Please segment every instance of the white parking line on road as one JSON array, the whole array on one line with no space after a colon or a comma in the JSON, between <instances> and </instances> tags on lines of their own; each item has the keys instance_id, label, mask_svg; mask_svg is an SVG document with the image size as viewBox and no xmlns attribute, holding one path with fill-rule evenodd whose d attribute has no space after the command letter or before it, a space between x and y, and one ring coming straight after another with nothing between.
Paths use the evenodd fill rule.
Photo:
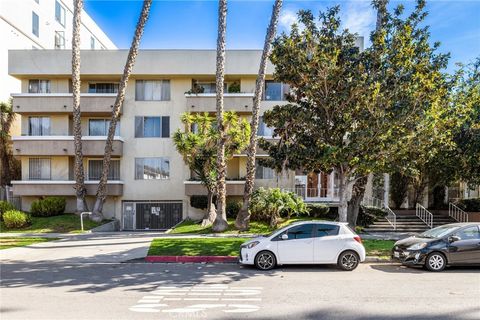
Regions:
<instances>
[{"instance_id":1,"label":"white parking line on road","mask_svg":"<svg viewBox=\"0 0 480 320\"><path fill-rule=\"evenodd\" d=\"M262 287L234 287L222 284L203 284L199 285L185 284L179 284L179 286L170 286L160 287L138 300L136 305L132 306L129 310L136 312L153 312L176 313L191 313L219 309L226 313L245 313L257 311L261 308L257 305L245 304L241 302L262 302L261 297L251 297L261 295ZM203 301L213 303L189 304L193 302L200 302ZM217 302L227 302L222 304Z\"/></svg>"}]
</instances>

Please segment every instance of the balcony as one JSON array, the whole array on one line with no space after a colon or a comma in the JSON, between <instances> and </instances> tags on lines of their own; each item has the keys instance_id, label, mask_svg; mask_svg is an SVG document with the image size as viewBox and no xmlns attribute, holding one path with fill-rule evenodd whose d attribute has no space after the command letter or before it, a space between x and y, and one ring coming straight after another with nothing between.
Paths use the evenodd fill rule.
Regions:
<instances>
[{"instance_id":1,"label":"balcony","mask_svg":"<svg viewBox=\"0 0 480 320\"><path fill-rule=\"evenodd\" d=\"M185 94L186 100L187 110L190 112L216 112L216 93L206 93L204 94ZM249 113L252 112L253 101L254 93L224 93L224 110L227 111L245 112Z\"/></svg>"},{"instance_id":2,"label":"balcony","mask_svg":"<svg viewBox=\"0 0 480 320\"><path fill-rule=\"evenodd\" d=\"M23 93L21 94L13 94L13 111L20 114L47 114L56 113L71 114L73 111L73 101L71 93L35 94ZM86 93L81 95L81 100L80 100L82 116L90 116L94 115L103 116L109 116L111 114L116 97L116 94L90 94Z\"/></svg>"},{"instance_id":3,"label":"balcony","mask_svg":"<svg viewBox=\"0 0 480 320\"><path fill-rule=\"evenodd\" d=\"M74 136L18 136L16 137L12 137L13 145L13 156L74 156ZM82 151L84 156L103 156L104 154L106 136L84 136L82 139ZM113 149L112 156L123 156L123 138L116 136L113 142Z\"/></svg>"},{"instance_id":4,"label":"balcony","mask_svg":"<svg viewBox=\"0 0 480 320\"><path fill-rule=\"evenodd\" d=\"M12 181L14 196L75 196L75 188L74 190L75 181L66 181L44 180L23 180L21 181ZM116 181L108 181L107 186L107 195L112 196L123 196L123 181ZM98 181L85 181L85 185L87 190L87 195L94 196L96 193L98 185Z\"/></svg>"},{"instance_id":5,"label":"balcony","mask_svg":"<svg viewBox=\"0 0 480 320\"><path fill-rule=\"evenodd\" d=\"M226 192L227 196L242 196L244 192L244 188L245 180L226 180ZM207 191L205 187L198 181L184 181L185 187L185 196L200 195L207 195Z\"/></svg>"}]
</instances>

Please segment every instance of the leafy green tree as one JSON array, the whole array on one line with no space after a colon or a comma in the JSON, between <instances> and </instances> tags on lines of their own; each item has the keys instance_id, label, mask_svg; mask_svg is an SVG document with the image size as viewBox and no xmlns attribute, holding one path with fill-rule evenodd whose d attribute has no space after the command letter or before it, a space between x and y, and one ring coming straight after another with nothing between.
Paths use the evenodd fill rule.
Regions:
<instances>
[{"instance_id":1,"label":"leafy green tree","mask_svg":"<svg viewBox=\"0 0 480 320\"><path fill-rule=\"evenodd\" d=\"M173 140L176 146L177 150L182 156L189 168L207 189L208 206L206 215L201 225L208 225L213 223L216 218L216 211L213 203L213 199L217 192L217 158L219 131L216 125L215 118L207 113L184 113L181 118L182 122L185 126L185 131L177 130L173 136ZM244 119L240 119L235 112L224 112L223 119L225 134L225 160L231 159L234 154L238 154L246 147L250 130L250 124Z\"/></svg>"},{"instance_id":2,"label":"leafy green tree","mask_svg":"<svg viewBox=\"0 0 480 320\"><path fill-rule=\"evenodd\" d=\"M355 36L346 30L339 30L338 6L321 13L318 25L309 11L301 11L298 19L304 28L294 26L289 35L284 34L275 41L271 60L275 64L277 80L287 83L292 90L288 98L290 104L275 107L265 114L265 123L276 128L274 134L280 138L278 142L261 141L259 145L269 153L270 158L264 163L276 169L297 169L330 171L335 168L339 177L339 219L347 222L348 203L351 199L355 183L371 172L380 172L402 166L408 167L412 155L409 150L423 133L440 144L444 141L443 132L438 130L437 122L448 118L444 109L448 96L449 87L442 70L446 65L449 56L436 54L437 44L430 46L428 29L418 27L425 17L424 2L419 0L415 10L404 18L403 8L399 5L392 14L386 11L385 2L381 1L377 8L383 18L381 27L372 33L372 46L361 53L355 45Z\"/></svg>"},{"instance_id":3,"label":"leafy green tree","mask_svg":"<svg viewBox=\"0 0 480 320\"><path fill-rule=\"evenodd\" d=\"M20 168L20 162L13 157L11 148L10 131L16 115L12 107L12 101L11 99L7 102L0 102L0 186L5 186L10 184L12 180L20 179L21 175Z\"/></svg>"}]
</instances>

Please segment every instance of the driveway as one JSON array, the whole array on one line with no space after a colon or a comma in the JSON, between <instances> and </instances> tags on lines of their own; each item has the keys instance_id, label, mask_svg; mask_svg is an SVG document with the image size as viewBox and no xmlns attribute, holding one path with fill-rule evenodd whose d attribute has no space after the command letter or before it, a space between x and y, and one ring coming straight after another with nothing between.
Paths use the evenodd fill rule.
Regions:
<instances>
[{"instance_id":1,"label":"driveway","mask_svg":"<svg viewBox=\"0 0 480 320\"><path fill-rule=\"evenodd\" d=\"M25 247L6 249L0 251L0 259L1 263L17 263L21 262L30 263L42 262L55 263L117 263L145 257L148 251L151 240L160 235L159 233L123 233L95 234L86 234L75 236L67 236L59 240L41 243Z\"/></svg>"}]
</instances>

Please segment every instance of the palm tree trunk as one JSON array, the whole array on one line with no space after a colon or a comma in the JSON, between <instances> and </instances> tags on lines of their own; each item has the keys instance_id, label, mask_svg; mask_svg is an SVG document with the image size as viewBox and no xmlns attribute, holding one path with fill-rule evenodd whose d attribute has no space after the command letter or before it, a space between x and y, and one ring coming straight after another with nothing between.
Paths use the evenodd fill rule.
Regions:
<instances>
[{"instance_id":1,"label":"palm tree trunk","mask_svg":"<svg viewBox=\"0 0 480 320\"><path fill-rule=\"evenodd\" d=\"M224 81L226 35L226 26L227 0L219 0L218 17L218 31L217 46L216 69L216 108L217 126L219 131L219 135L217 155L217 215L213 224L212 229L215 232L221 232L226 230L228 226L226 218L226 171L225 148L226 135L223 118L224 106L223 96L224 92Z\"/></svg>"},{"instance_id":2,"label":"palm tree trunk","mask_svg":"<svg viewBox=\"0 0 480 320\"><path fill-rule=\"evenodd\" d=\"M73 32L72 41L72 78L73 100L73 123L74 145L75 154L74 169L75 180L76 200L76 210L78 214L87 210L87 205L85 200L86 190L84 182L84 172L82 146L81 120L80 97L80 88L81 84L80 75L80 43L81 21L81 13L83 9L83 0L74 0Z\"/></svg>"},{"instance_id":3,"label":"palm tree trunk","mask_svg":"<svg viewBox=\"0 0 480 320\"><path fill-rule=\"evenodd\" d=\"M208 200L207 211L201 224L203 226L208 226L212 224L215 220L216 218L216 214L215 205L213 202L214 192L209 189L207 195Z\"/></svg>"},{"instance_id":4,"label":"palm tree trunk","mask_svg":"<svg viewBox=\"0 0 480 320\"><path fill-rule=\"evenodd\" d=\"M268 58L271 52L271 45L275 37L280 11L282 6L283 0L276 0L272 10L271 20L266 35L258 73L256 81L255 94L253 100L250 141L247 150L247 162L246 169L247 171L243 197L243 204L236 218L235 225L236 228L242 231L248 229L248 225L250 216L248 210L254 186L255 178L255 164L257 140L257 136L259 117L259 111L265 80L265 76Z\"/></svg>"},{"instance_id":5,"label":"palm tree trunk","mask_svg":"<svg viewBox=\"0 0 480 320\"><path fill-rule=\"evenodd\" d=\"M138 49L145 25L148 19L151 6L153 0L144 0L142 10L136 28L135 32L126 62L113 109L106 142L105 147L105 151L103 161L103 168L96 195L96 200L91 217L92 220L96 221L100 221L104 218L102 212L104 202L106 198L106 190L108 175L110 164L113 140L117 123L120 115L120 109L124 101L128 80L132 71L138 53Z\"/></svg>"}]
</instances>

